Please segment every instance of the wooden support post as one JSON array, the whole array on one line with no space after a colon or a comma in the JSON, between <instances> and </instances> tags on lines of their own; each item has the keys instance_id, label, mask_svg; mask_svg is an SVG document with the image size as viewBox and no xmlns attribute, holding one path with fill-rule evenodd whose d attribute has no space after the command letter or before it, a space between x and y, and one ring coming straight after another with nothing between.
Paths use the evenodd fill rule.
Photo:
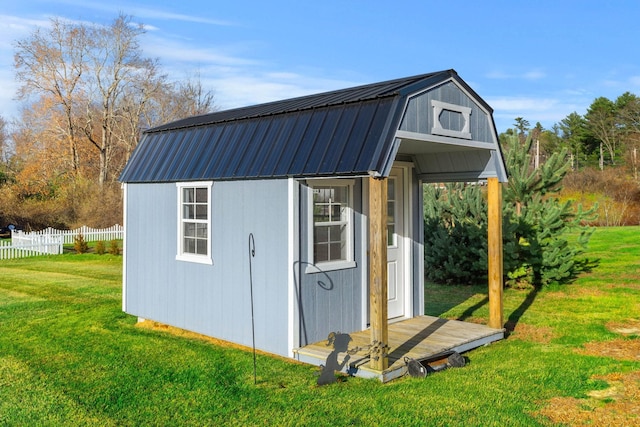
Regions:
<instances>
[{"instance_id":1,"label":"wooden support post","mask_svg":"<svg viewBox=\"0 0 640 427\"><path fill-rule=\"evenodd\" d=\"M488 178L488 268L489 326L493 328L500 329L504 327L503 302L503 247L502 224L502 185L497 178Z\"/></svg>"},{"instance_id":2,"label":"wooden support post","mask_svg":"<svg viewBox=\"0 0 640 427\"><path fill-rule=\"evenodd\" d=\"M370 366L373 370L382 371L388 367L387 347L388 343L388 306L387 247L387 178L369 178L369 249L370 311L371 342L373 346L371 356Z\"/></svg>"}]
</instances>

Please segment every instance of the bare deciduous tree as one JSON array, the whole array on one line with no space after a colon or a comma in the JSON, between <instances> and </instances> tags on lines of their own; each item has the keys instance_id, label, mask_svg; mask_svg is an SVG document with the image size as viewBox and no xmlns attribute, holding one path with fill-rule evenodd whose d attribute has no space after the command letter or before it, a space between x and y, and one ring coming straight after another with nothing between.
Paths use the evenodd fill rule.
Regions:
<instances>
[{"instance_id":1,"label":"bare deciduous tree","mask_svg":"<svg viewBox=\"0 0 640 427\"><path fill-rule=\"evenodd\" d=\"M86 70L86 62L90 47L90 40L87 30L84 26L70 23L54 18L49 29L38 29L27 39L16 42L16 51L14 58L17 79L21 84L18 94L19 98L26 99L33 95L52 100L51 108L59 110L63 114L64 124L59 127L60 136L67 141L69 161L74 174L80 174L80 161L78 150L77 124L75 119L79 98L83 97L83 76Z\"/></svg>"},{"instance_id":2,"label":"bare deciduous tree","mask_svg":"<svg viewBox=\"0 0 640 427\"><path fill-rule=\"evenodd\" d=\"M135 23L129 15L119 15L108 26L69 22L54 18L48 27L35 30L30 36L16 43L15 63L16 75L20 85L18 97L26 103L15 133L16 182L12 183L13 200L35 200L52 206L55 202L60 208L58 216L68 223L92 212L93 217L104 208L105 194L120 194L115 181L138 142L144 129L190 115L203 114L213 110L213 93L204 89L198 76L183 82L170 82L161 69L157 60L144 57L139 41L145 30L142 24ZM104 218L119 216L120 207L114 205ZM114 204L120 203L119 197L111 197Z\"/></svg>"}]
</instances>

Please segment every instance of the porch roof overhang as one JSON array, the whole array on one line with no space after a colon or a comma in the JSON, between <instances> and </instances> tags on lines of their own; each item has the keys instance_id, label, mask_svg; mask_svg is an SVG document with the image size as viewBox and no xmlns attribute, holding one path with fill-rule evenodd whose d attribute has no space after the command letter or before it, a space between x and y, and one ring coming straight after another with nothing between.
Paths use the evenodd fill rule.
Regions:
<instances>
[{"instance_id":1,"label":"porch roof overhang","mask_svg":"<svg viewBox=\"0 0 640 427\"><path fill-rule=\"evenodd\" d=\"M398 148L397 155L410 157L414 164L419 178L425 183L444 182L463 182L480 181L492 177L497 177L502 183L508 179L499 147L493 143L477 141L453 140L446 138L403 131L398 131L396 135Z\"/></svg>"}]
</instances>

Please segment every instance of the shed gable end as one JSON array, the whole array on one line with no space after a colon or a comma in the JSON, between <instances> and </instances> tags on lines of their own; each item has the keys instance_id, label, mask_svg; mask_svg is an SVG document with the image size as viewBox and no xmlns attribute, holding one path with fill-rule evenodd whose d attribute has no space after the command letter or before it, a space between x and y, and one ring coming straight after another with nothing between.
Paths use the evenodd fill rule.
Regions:
<instances>
[{"instance_id":1,"label":"shed gable end","mask_svg":"<svg viewBox=\"0 0 640 427\"><path fill-rule=\"evenodd\" d=\"M492 127L491 118L491 113L479 105L471 96L452 80L410 97L402 120L398 130L414 133L471 140L489 143L493 142L491 134Z\"/></svg>"}]
</instances>

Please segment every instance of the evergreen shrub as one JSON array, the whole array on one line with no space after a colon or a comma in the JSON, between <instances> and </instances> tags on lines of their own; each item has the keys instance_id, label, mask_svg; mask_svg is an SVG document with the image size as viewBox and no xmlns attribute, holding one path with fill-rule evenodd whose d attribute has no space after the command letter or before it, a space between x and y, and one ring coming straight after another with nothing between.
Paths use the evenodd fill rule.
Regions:
<instances>
[{"instance_id":1,"label":"evergreen shrub","mask_svg":"<svg viewBox=\"0 0 640 427\"><path fill-rule=\"evenodd\" d=\"M119 255L120 253L118 242L116 239L112 239L110 242L109 250L109 254L114 255Z\"/></svg>"},{"instance_id":2,"label":"evergreen shrub","mask_svg":"<svg viewBox=\"0 0 640 427\"><path fill-rule=\"evenodd\" d=\"M88 245L84 238L83 234L80 233L74 237L74 248L76 252L81 254L84 253L88 252Z\"/></svg>"}]
</instances>

